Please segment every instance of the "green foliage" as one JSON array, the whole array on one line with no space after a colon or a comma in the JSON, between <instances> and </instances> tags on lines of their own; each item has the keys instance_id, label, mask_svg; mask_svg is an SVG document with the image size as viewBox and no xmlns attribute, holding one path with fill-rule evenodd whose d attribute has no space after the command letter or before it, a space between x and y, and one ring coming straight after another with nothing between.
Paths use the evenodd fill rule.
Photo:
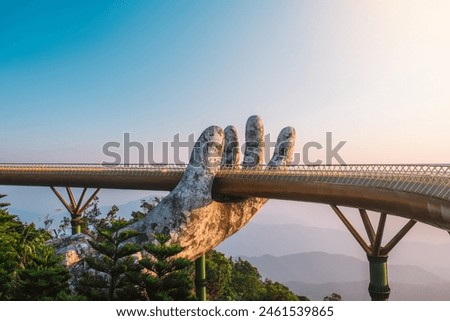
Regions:
<instances>
[{"instance_id":1,"label":"green foliage","mask_svg":"<svg viewBox=\"0 0 450 321\"><path fill-rule=\"evenodd\" d=\"M117 217L118 208L114 206L103 219L100 212L97 199L81 217L82 231L92 236L94 241L90 242L97 254L86 258L86 262L91 269L78 280L78 294L71 293L68 289L69 271L60 264L60 258L55 255L54 249L46 244L51 235L44 230L35 228L34 224L25 225L15 216L3 209L10 204L0 202L0 300L135 300L193 300L193 263L179 256L183 249L179 244L169 244L170 236L166 234L155 234L155 243L149 243L142 246L132 243L131 239L142 234L126 227L130 224L148 214L155 205L143 200L141 204L141 211L133 212L131 222ZM248 262L239 258L236 262L217 251L211 251L206 255L207 273L207 291L209 300L287 300L308 299L294 295L285 285L269 280L262 281L258 270ZM70 227L70 219L65 219L55 235L60 236ZM139 261L132 255L142 250L149 254ZM329 299L337 299L338 295L333 294Z\"/></svg>"},{"instance_id":2,"label":"green foliage","mask_svg":"<svg viewBox=\"0 0 450 321\"><path fill-rule=\"evenodd\" d=\"M155 234L156 244L151 243L140 246L129 241L142 233L132 230L124 230L128 225L147 214L153 209L154 205L143 200L141 206L142 211L132 213L133 218L129 221L117 218L118 207L113 207L104 219L99 219L100 214L96 202L84 217L84 230L94 238L94 242L90 242L92 247L98 253L85 259L91 270L84 274L80 280L77 289L79 293L85 296L90 300L126 300L139 299L162 300L185 300L192 299L191 262L185 259L174 257L184 249L176 244L167 245L171 237L164 234ZM142 250L150 255L138 262L132 255ZM93 226L95 232L90 232Z\"/></svg>"},{"instance_id":3,"label":"green foliage","mask_svg":"<svg viewBox=\"0 0 450 321\"><path fill-rule=\"evenodd\" d=\"M261 301L284 301L309 300L305 297L299 297L282 284L267 279L263 282L257 269L247 261L240 258L235 262L231 258L227 259L222 253L215 251L210 251L206 256L206 260L207 292L209 300L243 300L250 301L254 300Z\"/></svg>"},{"instance_id":4,"label":"green foliage","mask_svg":"<svg viewBox=\"0 0 450 321\"><path fill-rule=\"evenodd\" d=\"M264 280L264 291L259 300L266 301L298 301L299 297L289 290L289 288L282 284L278 282L274 282L268 279Z\"/></svg>"},{"instance_id":5,"label":"green foliage","mask_svg":"<svg viewBox=\"0 0 450 321\"><path fill-rule=\"evenodd\" d=\"M105 217L102 217L102 213L98 206L98 197L95 197L93 203L88 207L80 218L80 222L83 234L93 235L98 228L103 228L115 221L119 220L117 213L120 209L114 204ZM141 204L140 206L141 210L132 212L130 222L135 222L141 219L153 210L153 209L162 199L156 197L153 203L149 202L145 200L141 200ZM69 223L71 222L67 219Z\"/></svg>"},{"instance_id":6,"label":"green foliage","mask_svg":"<svg viewBox=\"0 0 450 321\"><path fill-rule=\"evenodd\" d=\"M0 202L0 209L2 209L9 206L11 204L4 202ZM6 197L6 195L2 194L0 194L0 199Z\"/></svg>"},{"instance_id":7,"label":"green foliage","mask_svg":"<svg viewBox=\"0 0 450 321\"><path fill-rule=\"evenodd\" d=\"M227 259L224 254L214 250L212 250L206 254L206 266L207 294L208 300L214 300L229 301L234 299L230 286L232 278L233 270L233 262L231 258Z\"/></svg>"},{"instance_id":8,"label":"green foliage","mask_svg":"<svg viewBox=\"0 0 450 321\"><path fill-rule=\"evenodd\" d=\"M0 209L0 300L12 299L16 285L18 281L17 271L18 271L20 263L20 256L16 249L17 241L20 236L22 225L15 216L10 215L5 211Z\"/></svg>"},{"instance_id":9,"label":"green foliage","mask_svg":"<svg viewBox=\"0 0 450 321\"><path fill-rule=\"evenodd\" d=\"M137 287L132 284L127 276L129 272L139 273L141 268L135 261L132 255L140 251L141 247L138 245L127 241L141 234L133 230L124 230L130 223L123 220L118 220L113 217L109 225L97 228L97 233L93 242L90 242L91 246L97 251L97 255L94 255L86 257L86 262L93 271L87 271L79 281L78 292L91 300L129 300L141 298Z\"/></svg>"},{"instance_id":10,"label":"green foliage","mask_svg":"<svg viewBox=\"0 0 450 321\"><path fill-rule=\"evenodd\" d=\"M140 210L136 211L131 212L132 222L134 222L139 221L152 211L156 206L162 199L159 197L154 197L153 202L149 202L146 200L141 200Z\"/></svg>"},{"instance_id":11,"label":"green foliage","mask_svg":"<svg viewBox=\"0 0 450 321\"><path fill-rule=\"evenodd\" d=\"M112 222L118 220L117 213L119 209L115 204L104 217L99 208L99 200L96 196L93 201L80 216L76 218L81 227L81 233L92 236L94 236L98 228L103 228ZM140 220L149 213L162 199L158 197L155 197L152 203L145 200L141 200L140 210L132 212L130 221L133 222ZM70 230L71 224L71 219L68 217L64 217L59 224L58 228L53 230L54 238L63 237L67 234L66 231ZM47 218L46 220L48 227L53 223L52 219ZM3 204L10 205L5 203Z\"/></svg>"},{"instance_id":12,"label":"green foliage","mask_svg":"<svg viewBox=\"0 0 450 321\"><path fill-rule=\"evenodd\" d=\"M169 301L174 300L189 300L193 299L192 290L193 286L192 281L192 262L186 259L176 257L183 249L179 244L168 244L171 236L164 234L154 234L156 244L150 243L143 245L144 250L151 256L140 260L140 264L146 269L147 273L142 274L140 282L141 286L145 289L147 296L149 300Z\"/></svg>"},{"instance_id":13,"label":"green foliage","mask_svg":"<svg viewBox=\"0 0 450 321\"><path fill-rule=\"evenodd\" d=\"M45 230L36 229L35 224L25 225L15 216L0 208L0 300L55 300L59 297L68 293L68 280L70 277L69 271L60 264L60 258L55 254L54 249L44 243L51 237Z\"/></svg>"},{"instance_id":14,"label":"green foliage","mask_svg":"<svg viewBox=\"0 0 450 321\"><path fill-rule=\"evenodd\" d=\"M74 218L76 222L80 225L81 233L92 236L96 233L96 228L104 227L111 222L117 219L117 213L119 209L115 204L111 209L106 215L107 216L101 218L102 214L98 206L99 198L95 197L91 204L87 208L82 214L78 215ZM63 217L57 229L53 229L53 237L58 238L65 237L70 230L72 226L71 219L70 217ZM46 225L46 230L53 224L53 220L47 217L44 222Z\"/></svg>"},{"instance_id":15,"label":"green foliage","mask_svg":"<svg viewBox=\"0 0 450 321\"><path fill-rule=\"evenodd\" d=\"M232 279L230 287L231 287L231 292L234 293L235 297L234 299L240 301L251 301L260 300L264 294L264 286L262 282L261 277L256 267L252 266L249 262L239 258L235 263L234 261Z\"/></svg>"},{"instance_id":16,"label":"green foliage","mask_svg":"<svg viewBox=\"0 0 450 321\"><path fill-rule=\"evenodd\" d=\"M60 258L55 256L52 248L47 248L43 250L38 250L31 263L28 268L19 271L19 276L20 282L17 289L16 299L21 300L58 300L68 294L67 290L61 292L61 284L67 284L67 282L70 278L70 272L60 264Z\"/></svg>"},{"instance_id":17,"label":"green foliage","mask_svg":"<svg viewBox=\"0 0 450 321\"><path fill-rule=\"evenodd\" d=\"M113 205L104 218L98 206L98 197L95 197L93 203L89 205L87 209L80 218L81 229L82 233L87 235L94 236L98 229L103 229L109 227L107 226L117 221L121 221L125 222L125 220L117 218L117 213L120 209L115 205Z\"/></svg>"}]
</instances>

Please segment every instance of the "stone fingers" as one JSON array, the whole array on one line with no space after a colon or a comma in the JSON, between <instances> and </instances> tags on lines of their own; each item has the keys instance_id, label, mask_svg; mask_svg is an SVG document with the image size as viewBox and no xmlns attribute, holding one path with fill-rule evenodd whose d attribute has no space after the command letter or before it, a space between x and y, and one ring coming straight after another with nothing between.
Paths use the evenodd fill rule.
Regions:
<instances>
[{"instance_id":1,"label":"stone fingers","mask_svg":"<svg viewBox=\"0 0 450 321\"><path fill-rule=\"evenodd\" d=\"M222 167L233 167L238 165L240 160L240 149L238 136L237 129L233 126L230 125L225 128L224 133L225 140L222 158Z\"/></svg>"},{"instance_id":2,"label":"stone fingers","mask_svg":"<svg viewBox=\"0 0 450 321\"><path fill-rule=\"evenodd\" d=\"M268 164L268 168L273 168L275 167L288 165L292 162L293 158L294 148L296 136L295 128L291 127L286 127L280 131L272 158Z\"/></svg>"},{"instance_id":3,"label":"stone fingers","mask_svg":"<svg viewBox=\"0 0 450 321\"><path fill-rule=\"evenodd\" d=\"M263 160L264 152L264 126L261 117L257 115L253 115L247 120L246 127L245 140L246 138L244 157L242 165L244 167L254 167L262 164Z\"/></svg>"}]
</instances>

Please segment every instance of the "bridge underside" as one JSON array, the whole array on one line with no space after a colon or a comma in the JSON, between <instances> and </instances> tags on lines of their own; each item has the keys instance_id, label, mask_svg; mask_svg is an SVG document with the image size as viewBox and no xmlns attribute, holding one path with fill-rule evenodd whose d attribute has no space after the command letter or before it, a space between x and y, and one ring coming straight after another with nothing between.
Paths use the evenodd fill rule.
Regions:
<instances>
[{"instance_id":1,"label":"bridge underside","mask_svg":"<svg viewBox=\"0 0 450 321\"><path fill-rule=\"evenodd\" d=\"M250 181L234 180L231 178L225 181L219 180L214 184L214 191L228 195L243 196L254 196L285 200L290 200L337 205L364 209L377 212L382 212L418 221L446 230L450 230L450 202L412 193L394 191L385 189L346 185L319 183L275 182L263 181Z\"/></svg>"}]
</instances>

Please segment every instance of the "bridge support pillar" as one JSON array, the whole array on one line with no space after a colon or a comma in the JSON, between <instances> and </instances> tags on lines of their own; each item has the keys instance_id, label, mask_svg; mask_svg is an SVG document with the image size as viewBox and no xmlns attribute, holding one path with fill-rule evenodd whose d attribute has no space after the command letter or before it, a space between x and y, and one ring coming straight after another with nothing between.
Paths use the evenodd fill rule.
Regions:
<instances>
[{"instance_id":1,"label":"bridge support pillar","mask_svg":"<svg viewBox=\"0 0 450 321\"><path fill-rule=\"evenodd\" d=\"M360 245L367 255L369 263L369 270L370 280L368 288L372 301L384 301L389 299L390 289L388 282L388 269L387 264L388 254L409 231L416 224L416 220L410 220L386 245L381 246L387 218L387 213L381 213L376 232L375 231L371 222L365 209L359 209L360 215L362 220L368 237L369 243L361 236L336 205L331 205L331 207Z\"/></svg>"},{"instance_id":2,"label":"bridge support pillar","mask_svg":"<svg viewBox=\"0 0 450 321\"><path fill-rule=\"evenodd\" d=\"M69 199L68 203L63 197L56 189L53 185L51 188L54 193L70 214L71 218L71 229L72 235L79 234L81 233L81 218L82 214L91 203L94 199L100 190L98 187L84 204L83 201L88 188L84 188L77 202L70 187L66 187L66 189Z\"/></svg>"},{"instance_id":3,"label":"bridge support pillar","mask_svg":"<svg viewBox=\"0 0 450 321\"><path fill-rule=\"evenodd\" d=\"M206 301L206 263L205 254L203 254L203 255L195 260L195 280L196 292L197 300L200 301Z\"/></svg>"},{"instance_id":4,"label":"bridge support pillar","mask_svg":"<svg viewBox=\"0 0 450 321\"><path fill-rule=\"evenodd\" d=\"M372 301L385 301L389 299L390 289L388 283L388 277L387 262L388 256L372 256L368 255L370 278L369 288L368 288Z\"/></svg>"}]
</instances>

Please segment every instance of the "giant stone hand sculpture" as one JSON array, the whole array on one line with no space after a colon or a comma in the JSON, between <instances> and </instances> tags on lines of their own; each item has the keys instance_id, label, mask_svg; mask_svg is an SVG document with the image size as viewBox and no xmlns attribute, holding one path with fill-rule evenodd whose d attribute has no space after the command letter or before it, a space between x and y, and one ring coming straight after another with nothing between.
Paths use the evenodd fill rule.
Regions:
<instances>
[{"instance_id":1,"label":"giant stone hand sculpture","mask_svg":"<svg viewBox=\"0 0 450 321\"><path fill-rule=\"evenodd\" d=\"M267 201L267 199L259 198L234 199L219 195L212 195L212 187L215 175L221 166L239 166L240 157L238 136L235 127L229 126L224 130L216 126L211 126L203 132L196 143L187 168L180 182L171 193L167 196L144 218L128 227L143 232L143 236L136 239L138 243L152 241L154 233L170 233L172 242L176 242L185 248L181 255L190 259L195 259L219 244L225 239L236 232L248 222ZM262 121L259 116L252 116L247 120L245 137L246 141L242 167L254 167L262 164L264 152L264 130ZM268 165L268 169L289 164L292 158L295 135L295 130L291 127L286 127L280 132L272 159Z\"/></svg>"}]
</instances>

